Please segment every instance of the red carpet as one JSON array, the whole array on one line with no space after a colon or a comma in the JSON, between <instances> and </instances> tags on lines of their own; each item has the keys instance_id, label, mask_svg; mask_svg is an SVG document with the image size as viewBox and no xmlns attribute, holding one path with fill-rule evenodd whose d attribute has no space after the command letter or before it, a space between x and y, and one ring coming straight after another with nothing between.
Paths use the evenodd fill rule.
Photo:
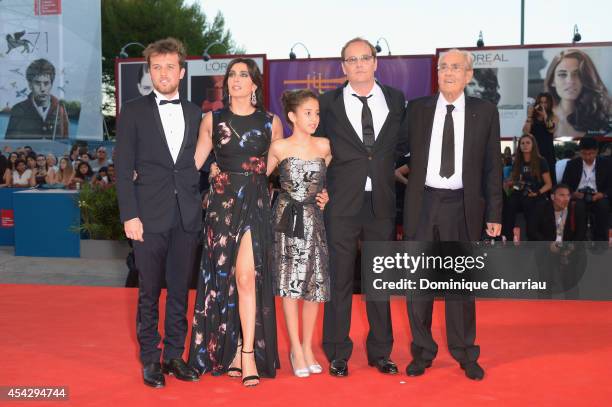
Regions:
<instances>
[{"instance_id":1,"label":"red carpet","mask_svg":"<svg viewBox=\"0 0 612 407\"><path fill-rule=\"evenodd\" d=\"M205 375L199 383L182 383L170 377L164 390L146 388L141 382L134 323L137 290L133 289L49 286L2 285L0 297L0 385L69 385L70 400L57 405L144 406L166 405L231 406L259 405L292 407L328 405L371 406L476 406L496 404L500 406L599 406L608 405L612 399L611 373L612 355L612 302L510 301L478 301L478 343L482 349L481 363L486 370L485 380L479 383L468 380L445 349L443 303L436 303L433 332L440 345L438 358L424 376L412 379L404 374L409 358L409 331L404 301L393 300L395 343L392 358L399 364L401 375L384 376L367 366L364 348L366 322L364 305L357 296L354 305L352 335L355 345L348 378L332 378L326 373L306 379L296 379L289 370L287 341L282 313L278 313L280 350L282 367L276 379L263 381L257 388L244 389L238 380ZM322 352L318 346L318 358L327 368ZM193 310L194 292L188 309ZM315 339L320 344L320 329Z\"/></svg>"}]
</instances>

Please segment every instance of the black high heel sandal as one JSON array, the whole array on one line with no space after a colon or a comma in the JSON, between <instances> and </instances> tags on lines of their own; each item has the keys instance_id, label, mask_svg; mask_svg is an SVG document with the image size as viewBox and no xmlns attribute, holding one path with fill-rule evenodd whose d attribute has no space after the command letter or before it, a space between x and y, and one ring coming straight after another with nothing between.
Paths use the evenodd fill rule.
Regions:
<instances>
[{"instance_id":1,"label":"black high heel sandal","mask_svg":"<svg viewBox=\"0 0 612 407\"><path fill-rule=\"evenodd\" d=\"M231 378L238 378L242 376L242 369L237 367L229 367L227 370L227 375ZM238 352L242 353L241 349L242 347L242 343L240 343L237 347L236 354L237 356ZM234 375L229 373L232 372L236 372L239 374ZM242 365L242 362L241 358L240 356L240 361Z\"/></svg>"},{"instance_id":2,"label":"black high heel sandal","mask_svg":"<svg viewBox=\"0 0 612 407\"><path fill-rule=\"evenodd\" d=\"M252 375L244 377L243 376L242 382L245 387L253 387L258 385L260 379L259 375ZM241 350L242 355L243 354L253 354L255 350L253 350L249 352L247 351ZM252 384L246 384L247 381L251 381L253 380L257 380L257 382ZM241 364L244 365L244 363Z\"/></svg>"}]
</instances>

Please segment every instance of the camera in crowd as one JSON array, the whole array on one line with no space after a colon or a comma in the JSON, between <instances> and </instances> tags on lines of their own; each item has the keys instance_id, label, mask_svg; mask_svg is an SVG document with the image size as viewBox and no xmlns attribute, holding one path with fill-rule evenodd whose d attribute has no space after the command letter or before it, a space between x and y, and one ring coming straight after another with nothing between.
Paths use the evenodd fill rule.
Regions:
<instances>
[{"instance_id":1,"label":"camera in crowd","mask_svg":"<svg viewBox=\"0 0 612 407\"><path fill-rule=\"evenodd\" d=\"M575 247L573 243L569 242L555 242L554 244L557 249L558 249L558 253L560 264L565 265L569 264L569 256L575 249Z\"/></svg>"},{"instance_id":2,"label":"camera in crowd","mask_svg":"<svg viewBox=\"0 0 612 407\"><path fill-rule=\"evenodd\" d=\"M593 197L596 192L593 188L589 187L585 187L578 190L578 192L580 192L584 194L584 198L583 199L586 203L590 203L593 202Z\"/></svg>"},{"instance_id":3,"label":"camera in crowd","mask_svg":"<svg viewBox=\"0 0 612 407\"><path fill-rule=\"evenodd\" d=\"M535 184L533 182L529 181L519 181L515 183L514 182L513 189L516 191L522 193L523 196L528 196L529 193L537 193L538 191Z\"/></svg>"}]
</instances>

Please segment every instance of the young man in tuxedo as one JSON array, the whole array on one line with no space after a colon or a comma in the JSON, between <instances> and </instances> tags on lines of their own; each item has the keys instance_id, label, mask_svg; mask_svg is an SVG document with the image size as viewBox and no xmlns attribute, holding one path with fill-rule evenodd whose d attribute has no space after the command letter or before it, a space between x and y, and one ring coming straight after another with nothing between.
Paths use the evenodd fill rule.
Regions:
<instances>
[{"instance_id":1,"label":"young man in tuxedo","mask_svg":"<svg viewBox=\"0 0 612 407\"><path fill-rule=\"evenodd\" d=\"M330 364L329 373L334 376L341 377L348 375L348 360L351 356L353 345L349 335L350 327L355 264L359 240L370 241L391 241L394 237L395 197L394 173L395 153L405 109L405 101L403 92L376 82L374 75L377 67L376 50L367 40L356 38L346 43L341 52L342 68L348 81L337 89L325 93L320 99L320 123L316 134L330 139L333 158L327 173L329 201L325 211L326 228L330 254L331 300L324 305L323 347ZM382 373L393 374L398 372L397 367L390 357L393 341L389 302L372 302L366 302L366 307L370 329L366 343L368 362Z\"/></svg>"},{"instance_id":2,"label":"young man in tuxedo","mask_svg":"<svg viewBox=\"0 0 612 407\"><path fill-rule=\"evenodd\" d=\"M185 53L183 45L172 37L149 44L143 53L149 66L154 90L150 94L124 104L118 123L116 157L117 188L121 218L128 238L133 240L136 265L139 275L139 290L137 324L137 334L145 384L157 388L165 386L164 373L168 373L181 380L198 381L198 374L184 363L182 357L187 330L186 315L189 283L191 279L201 222L201 199L198 187L199 177L194 158L202 111L195 105L179 97L178 86L185 73ZM159 345L161 338L158 331L159 298L164 277L167 283L167 292L163 357Z\"/></svg>"},{"instance_id":3,"label":"young man in tuxedo","mask_svg":"<svg viewBox=\"0 0 612 407\"><path fill-rule=\"evenodd\" d=\"M447 241L479 241L484 228L489 236L498 236L501 231L502 191L502 171L499 116L497 109L492 103L481 99L465 96L464 91L473 74L471 53L452 49L441 57L438 64L438 94L411 101L407 108L407 133L411 162L405 198L404 221L405 239L424 242ZM475 302L473 297L446 299L446 330L450 353L459 363L468 378L478 380L484 378L484 371L477 362L480 350L476 345ZM412 337L411 351L413 359L407 367L407 374L411 376L422 375L436 356L438 348L431 331L433 304L433 296L428 294L423 297L409 297L408 308Z\"/></svg>"}]
</instances>

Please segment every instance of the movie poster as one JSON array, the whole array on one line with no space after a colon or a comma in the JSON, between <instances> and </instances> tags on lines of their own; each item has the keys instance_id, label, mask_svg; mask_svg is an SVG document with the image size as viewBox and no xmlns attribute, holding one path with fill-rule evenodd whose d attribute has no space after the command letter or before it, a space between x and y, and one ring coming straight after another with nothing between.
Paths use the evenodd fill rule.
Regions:
<instances>
[{"instance_id":1,"label":"movie poster","mask_svg":"<svg viewBox=\"0 0 612 407\"><path fill-rule=\"evenodd\" d=\"M1 0L0 6L0 139L11 140L39 140L102 139L101 90L101 59L100 0L90 0L86 2L78 0Z\"/></svg>"},{"instance_id":2,"label":"movie poster","mask_svg":"<svg viewBox=\"0 0 612 407\"><path fill-rule=\"evenodd\" d=\"M612 128L612 102L609 91L612 84L612 46L585 44L581 45L558 47L524 47L480 50L476 49L469 50L474 57L474 76L466 88L466 94L488 100L496 105L500 111L501 133L502 138L515 138L520 136L527 117L540 115L554 127L552 131L555 140L565 141L586 136L609 136ZM542 92L550 95L552 102L549 112L545 115L538 97ZM439 50L442 56L445 51Z\"/></svg>"},{"instance_id":3,"label":"movie poster","mask_svg":"<svg viewBox=\"0 0 612 407\"><path fill-rule=\"evenodd\" d=\"M612 86L612 46L586 46L582 47L568 47L533 49L528 49L528 100L537 107L537 96L542 92L548 92L553 98L553 112L557 119L554 135L556 139L574 139L586 136L610 136L612 132L612 100L610 96L610 90Z\"/></svg>"}]
</instances>

